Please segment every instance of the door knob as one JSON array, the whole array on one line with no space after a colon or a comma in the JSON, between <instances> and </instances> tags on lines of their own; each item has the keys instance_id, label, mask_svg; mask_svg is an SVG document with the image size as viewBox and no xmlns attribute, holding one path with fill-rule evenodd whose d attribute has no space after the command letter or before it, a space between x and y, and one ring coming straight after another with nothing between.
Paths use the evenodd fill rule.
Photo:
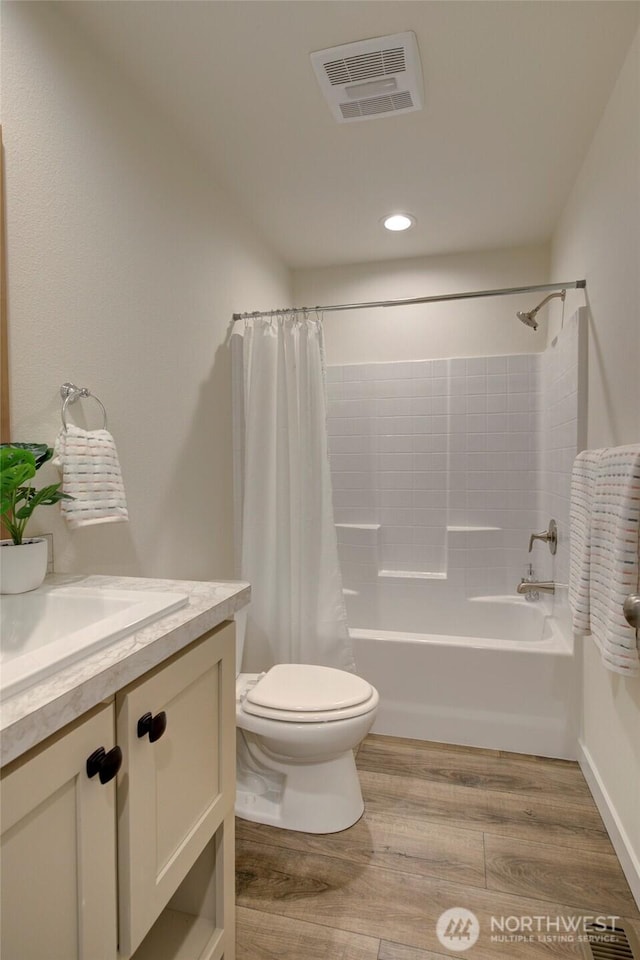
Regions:
<instances>
[{"instance_id":1,"label":"door knob","mask_svg":"<svg viewBox=\"0 0 640 960\"><path fill-rule=\"evenodd\" d=\"M166 730L167 724L167 716L164 710L153 716L150 711L146 713L138 720L137 729L137 737L141 738L148 734L150 742L154 742L160 739Z\"/></svg>"},{"instance_id":2,"label":"door knob","mask_svg":"<svg viewBox=\"0 0 640 960\"><path fill-rule=\"evenodd\" d=\"M640 594L629 594L625 600L623 606L623 612L627 621L632 628L640 629Z\"/></svg>"}]
</instances>

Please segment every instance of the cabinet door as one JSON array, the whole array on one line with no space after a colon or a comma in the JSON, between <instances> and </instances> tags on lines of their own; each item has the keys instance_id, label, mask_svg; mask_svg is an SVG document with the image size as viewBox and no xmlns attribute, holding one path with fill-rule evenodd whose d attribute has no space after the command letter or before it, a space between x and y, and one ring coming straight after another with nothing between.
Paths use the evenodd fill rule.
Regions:
<instances>
[{"instance_id":1,"label":"cabinet door","mask_svg":"<svg viewBox=\"0 0 640 960\"><path fill-rule=\"evenodd\" d=\"M117 952L115 779L103 785L97 776L88 779L85 760L99 747L112 748L114 737L114 711L112 705L100 707L61 734L7 767L0 782L1 817L2 897L1 960L115 960Z\"/></svg>"},{"instance_id":2,"label":"cabinet door","mask_svg":"<svg viewBox=\"0 0 640 960\"><path fill-rule=\"evenodd\" d=\"M120 953L131 956L234 804L235 734L235 649L233 624L225 624L117 695L117 731L126 758L118 782L119 831ZM146 732L139 736L138 723L149 712L154 719L163 711L166 715L166 729L154 743Z\"/></svg>"}]
</instances>

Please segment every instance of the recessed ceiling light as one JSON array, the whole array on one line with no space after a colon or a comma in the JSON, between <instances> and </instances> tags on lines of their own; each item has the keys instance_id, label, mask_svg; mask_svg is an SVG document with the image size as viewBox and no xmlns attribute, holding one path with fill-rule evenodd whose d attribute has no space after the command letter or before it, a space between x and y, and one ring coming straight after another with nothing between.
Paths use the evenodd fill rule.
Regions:
<instances>
[{"instance_id":1,"label":"recessed ceiling light","mask_svg":"<svg viewBox=\"0 0 640 960\"><path fill-rule=\"evenodd\" d=\"M396 214L385 217L382 222L384 226L387 230L396 232L406 230L413 226L416 222L416 218L409 214Z\"/></svg>"}]
</instances>

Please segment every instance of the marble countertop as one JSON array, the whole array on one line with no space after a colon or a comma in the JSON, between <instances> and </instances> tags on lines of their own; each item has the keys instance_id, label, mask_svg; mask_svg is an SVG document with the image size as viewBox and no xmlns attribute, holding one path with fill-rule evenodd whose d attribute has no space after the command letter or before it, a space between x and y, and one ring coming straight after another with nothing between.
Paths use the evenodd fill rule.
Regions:
<instances>
[{"instance_id":1,"label":"marble countertop","mask_svg":"<svg viewBox=\"0 0 640 960\"><path fill-rule=\"evenodd\" d=\"M250 587L248 583L237 581L203 582L104 576L77 576L56 574L47 578L47 584L53 584L134 590L173 591L189 595L187 605L139 629L9 698L0 705L0 764L4 766L156 666L220 623L233 617L234 613L250 601Z\"/></svg>"}]
</instances>

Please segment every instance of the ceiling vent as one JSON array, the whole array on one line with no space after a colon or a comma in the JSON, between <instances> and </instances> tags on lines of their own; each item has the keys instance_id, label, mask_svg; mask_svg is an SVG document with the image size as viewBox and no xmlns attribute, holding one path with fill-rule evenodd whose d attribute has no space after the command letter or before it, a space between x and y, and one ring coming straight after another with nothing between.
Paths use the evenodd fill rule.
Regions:
<instances>
[{"instance_id":1,"label":"ceiling vent","mask_svg":"<svg viewBox=\"0 0 640 960\"><path fill-rule=\"evenodd\" d=\"M335 119L341 123L373 119L387 115L405 113L421 109L423 105L423 87L421 66L416 38L412 31L398 34L356 42L312 53L311 59L318 81Z\"/></svg>"}]
</instances>

